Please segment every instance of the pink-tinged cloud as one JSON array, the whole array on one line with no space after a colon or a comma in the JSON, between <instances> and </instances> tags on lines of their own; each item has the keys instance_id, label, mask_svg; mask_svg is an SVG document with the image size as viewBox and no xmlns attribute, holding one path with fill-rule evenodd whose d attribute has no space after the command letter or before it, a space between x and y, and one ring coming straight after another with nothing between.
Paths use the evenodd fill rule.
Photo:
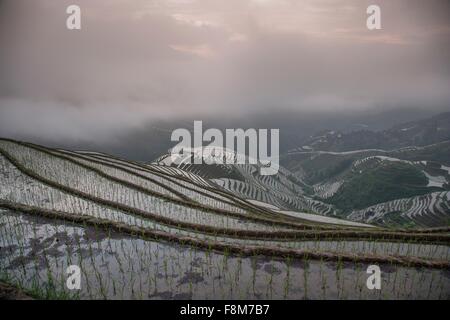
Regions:
<instances>
[{"instance_id":1,"label":"pink-tinged cloud","mask_svg":"<svg viewBox=\"0 0 450 320\"><path fill-rule=\"evenodd\" d=\"M157 118L170 118L196 114L207 116L281 111L310 112L329 110L347 112L365 109L402 107L439 108L450 105L450 3L446 0L378 0L382 13L382 30L370 31L366 28L366 8L373 1L347 0L139 0L133 1L111 0L77 0L82 10L82 30L73 32L65 29L66 9L74 1L64 0L2 0L0 4L0 135L23 130L40 135L48 124L47 119L60 119L57 134L73 137L94 134L82 125L92 123L91 119L106 119L98 129L106 136L119 128L129 128ZM24 120L19 117L26 114L31 115Z\"/></svg>"}]
</instances>

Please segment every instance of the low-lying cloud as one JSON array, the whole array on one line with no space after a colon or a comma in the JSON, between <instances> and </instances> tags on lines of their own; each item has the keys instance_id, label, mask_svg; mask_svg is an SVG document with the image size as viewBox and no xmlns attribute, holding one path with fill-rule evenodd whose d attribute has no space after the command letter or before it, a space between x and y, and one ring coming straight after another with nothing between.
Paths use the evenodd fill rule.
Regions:
<instances>
[{"instance_id":1,"label":"low-lying cloud","mask_svg":"<svg viewBox=\"0 0 450 320\"><path fill-rule=\"evenodd\" d=\"M74 1L41 1L3 0L0 4L0 136L40 136L44 138L107 141L127 130L160 119L248 114L279 111L299 112L334 111L351 112L355 110L407 107L439 110L449 106L450 60L450 6L448 1L421 1L393 0L376 1L382 9L382 30L370 31L365 27L367 1L283 0L189 0L125 1L119 0L97 1L80 0L75 2L82 8L82 31L68 31L65 26L65 8Z\"/></svg>"}]
</instances>

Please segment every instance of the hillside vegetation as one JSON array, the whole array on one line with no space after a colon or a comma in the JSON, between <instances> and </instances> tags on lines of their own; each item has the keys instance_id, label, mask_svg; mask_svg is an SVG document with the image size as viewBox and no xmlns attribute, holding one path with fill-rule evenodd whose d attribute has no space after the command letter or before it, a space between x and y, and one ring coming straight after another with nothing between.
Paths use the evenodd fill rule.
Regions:
<instances>
[{"instance_id":1,"label":"hillside vegetation","mask_svg":"<svg viewBox=\"0 0 450 320\"><path fill-rule=\"evenodd\" d=\"M421 195L440 190L440 188L427 188L428 180L422 171L408 164L396 162L387 162L380 165L363 171L354 173L328 201L334 204L343 211L357 209L361 209L375 204L396 199L412 197L417 195Z\"/></svg>"}]
</instances>

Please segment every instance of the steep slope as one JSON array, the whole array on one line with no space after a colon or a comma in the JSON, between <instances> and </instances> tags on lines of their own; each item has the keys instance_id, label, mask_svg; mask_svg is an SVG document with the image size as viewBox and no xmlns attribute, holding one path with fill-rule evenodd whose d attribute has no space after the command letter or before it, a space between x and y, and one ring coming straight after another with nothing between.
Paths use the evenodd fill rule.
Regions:
<instances>
[{"instance_id":1,"label":"steep slope","mask_svg":"<svg viewBox=\"0 0 450 320\"><path fill-rule=\"evenodd\" d=\"M282 157L281 162L313 187L316 199L334 205L338 214L353 219L358 216L350 213L354 210L372 212L372 206L377 206L376 212L382 211L389 214L392 219L374 219L367 215L358 215L359 221L370 221L382 224L403 221L401 225L427 225L431 226L448 225L450 213L445 204L447 200L443 202L444 206L439 210L433 206L419 213L424 216L430 215L429 219L418 220L416 215L411 216L402 211L391 211L392 207L389 202L395 200L407 201L407 199L423 195L424 197L433 193L450 189L450 174L449 170L450 152L450 141L420 147L408 147L389 151L377 149L357 150L342 152L303 150L298 150ZM434 215L440 218L432 217Z\"/></svg>"},{"instance_id":2,"label":"steep slope","mask_svg":"<svg viewBox=\"0 0 450 320\"><path fill-rule=\"evenodd\" d=\"M353 166L352 171L342 177L344 181L341 186L328 201L333 203L344 211L355 209L359 209L379 203L391 200L416 196L443 190L442 185L433 184L433 178L431 175L431 182L421 165L407 163L390 158L392 160L383 160L377 157L373 157L356 163Z\"/></svg>"}]
</instances>

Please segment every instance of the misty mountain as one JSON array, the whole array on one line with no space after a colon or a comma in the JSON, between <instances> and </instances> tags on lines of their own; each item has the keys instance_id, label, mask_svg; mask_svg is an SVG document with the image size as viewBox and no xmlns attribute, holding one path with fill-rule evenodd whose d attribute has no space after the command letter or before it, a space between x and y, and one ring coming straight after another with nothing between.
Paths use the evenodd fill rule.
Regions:
<instances>
[{"instance_id":1,"label":"misty mountain","mask_svg":"<svg viewBox=\"0 0 450 320\"><path fill-rule=\"evenodd\" d=\"M305 112L287 111L258 113L250 113L244 116L230 114L226 117L215 117L199 114L193 115L189 118L180 116L176 119L155 119L142 125L131 128L118 128L105 139L94 135L88 138L69 139L56 134L49 138L38 134L12 133L5 132L5 127L0 126L0 136L31 142L57 148L64 148L74 150L86 150L102 152L132 160L152 162L176 144L170 140L172 131L178 128L184 128L191 130L195 120L202 120L204 128L217 128L223 131L228 128L280 129L280 152L285 153L290 150L306 144L310 137L321 131L326 132L331 131L340 132L347 135L364 129L371 132L366 134L378 137L379 142L384 138L376 132L390 129L402 123L421 120L430 116L430 111L425 111L421 109L406 109L398 108L393 110L342 112ZM357 143L349 138L348 148L359 148ZM41 128L35 128L38 132ZM362 134L353 134L357 136Z\"/></svg>"},{"instance_id":2,"label":"misty mountain","mask_svg":"<svg viewBox=\"0 0 450 320\"><path fill-rule=\"evenodd\" d=\"M407 122L401 124L395 125L389 129L379 131L363 130L353 131L346 133L341 131L329 130L324 130L317 133L302 141L301 147L290 151L300 150L349 151L363 149L386 149L386 150L411 146L423 146L450 140L450 112L446 112L429 118Z\"/></svg>"}]
</instances>

